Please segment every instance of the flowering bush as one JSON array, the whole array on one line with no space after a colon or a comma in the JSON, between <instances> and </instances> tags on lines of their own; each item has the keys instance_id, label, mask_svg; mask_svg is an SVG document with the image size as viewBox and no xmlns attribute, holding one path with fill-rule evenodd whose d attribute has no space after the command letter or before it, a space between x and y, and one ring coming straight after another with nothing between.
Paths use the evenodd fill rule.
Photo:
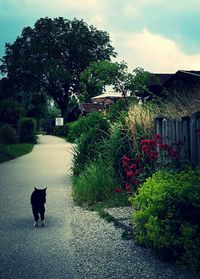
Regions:
<instances>
[{"instance_id":1,"label":"flowering bush","mask_svg":"<svg viewBox=\"0 0 200 279\"><path fill-rule=\"evenodd\" d=\"M136 240L141 244L155 249L161 255L163 259L189 266L192 269L200 269L200 224L199 220L200 212L200 168L190 169L176 173L172 172L160 171L154 173L152 177L148 178L140 189L138 195L134 195L129 199L135 209L133 216Z\"/></svg>"},{"instance_id":2,"label":"flowering bush","mask_svg":"<svg viewBox=\"0 0 200 279\"><path fill-rule=\"evenodd\" d=\"M172 163L173 162L179 161L179 151L175 149L171 146L167 144L162 142L160 135L156 134L153 139L144 139L140 140L139 145L139 149L132 153L135 155L133 159L125 155L122 157L121 161L123 173L122 173L124 180L124 191L132 193L136 191L138 185L143 182L146 178L154 173L158 166L160 167L160 163L156 165L159 158L166 157L170 158ZM119 189L115 192L120 192Z\"/></svg>"}]
</instances>

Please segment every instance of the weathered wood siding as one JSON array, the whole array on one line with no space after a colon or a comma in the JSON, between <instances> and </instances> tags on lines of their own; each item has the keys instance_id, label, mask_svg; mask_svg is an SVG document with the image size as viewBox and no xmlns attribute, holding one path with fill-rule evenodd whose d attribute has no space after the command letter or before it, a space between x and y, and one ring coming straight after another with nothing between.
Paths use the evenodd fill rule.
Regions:
<instances>
[{"instance_id":1,"label":"weathered wood siding","mask_svg":"<svg viewBox=\"0 0 200 279\"><path fill-rule=\"evenodd\" d=\"M186 162L191 162L194 166L200 165L200 111L195 113L189 117L184 117L180 119L168 119L163 117L159 117L155 118L155 133L161 135L162 141L164 143L171 145L175 147L180 147L181 153L181 159Z\"/></svg>"}]
</instances>

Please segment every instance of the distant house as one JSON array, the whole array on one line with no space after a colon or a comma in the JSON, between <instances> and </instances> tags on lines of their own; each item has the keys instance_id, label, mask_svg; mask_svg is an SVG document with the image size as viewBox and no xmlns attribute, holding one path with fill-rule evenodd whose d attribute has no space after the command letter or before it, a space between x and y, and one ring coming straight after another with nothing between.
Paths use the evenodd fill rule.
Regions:
<instances>
[{"instance_id":1,"label":"distant house","mask_svg":"<svg viewBox=\"0 0 200 279\"><path fill-rule=\"evenodd\" d=\"M105 106L113 103L120 99L124 98L124 95L123 97L122 93L117 92L113 91L109 91L107 92L106 92L100 95L96 96L91 99L93 103L97 103L101 104Z\"/></svg>"},{"instance_id":2,"label":"distant house","mask_svg":"<svg viewBox=\"0 0 200 279\"><path fill-rule=\"evenodd\" d=\"M193 99L198 98L199 101L200 99L200 71L186 71L180 70L173 74L154 74L154 75L158 81L158 84L153 84L149 86L149 90L154 93L162 96L162 95L164 91L168 91L171 96L184 97L189 97Z\"/></svg>"},{"instance_id":3,"label":"distant house","mask_svg":"<svg viewBox=\"0 0 200 279\"><path fill-rule=\"evenodd\" d=\"M102 104L96 103L81 103L80 106L81 115L84 116L82 115L86 115L91 112L98 111L100 112L101 111L105 108L104 107Z\"/></svg>"},{"instance_id":4,"label":"distant house","mask_svg":"<svg viewBox=\"0 0 200 279\"><path fill-rule=\"evenodd\" d=\"M153 76L152 81L148 87L148 89L143 92L138 92L137 96L138 96L139 103L142 103L149 99L152 94L162 97L166 99L168 96L173 97L179 97L182 99L186 98L198 102L200 107L200 71L186 71L180 70L175 73L158 73L152 74ZM112 90L108 90L108 91L100 95L93 97L91 100L92 103L81 103L81 114L84 115L90 112L95 111L101 111L105 109L108 105L114 103L118 100L124 98L123 94Z\"/></svg>"}]
</instances>

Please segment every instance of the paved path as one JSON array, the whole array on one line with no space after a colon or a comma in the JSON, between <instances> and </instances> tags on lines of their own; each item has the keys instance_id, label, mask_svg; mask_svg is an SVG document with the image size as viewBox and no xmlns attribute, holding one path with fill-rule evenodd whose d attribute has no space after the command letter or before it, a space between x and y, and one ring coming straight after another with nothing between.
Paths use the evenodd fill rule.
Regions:
<instances>
[{"instance_id":1,"label":"paved path","mask_svg":"<svg viewBox=\"0 0 200 279\"><path fill-rule=\"evenodd\" d=\"M13 279L29 279L52 278L56 279L69 278L74 278L74 271L72 266L73 262L72 250L69 246L69 241L71 237L71 217L70 208L66 206L67 200L67 186L69 186L70 178L69 170L72 156L70 149L71 145L56 137L48 136L39 136L39 143L34 148L33 152L27 155L0 165L0 250L0 278ZM30 202L30 196L34 186L40 188L47 187L46 224L46 228L34 228Z\"/></svg>"},{"instance_id":2,"label":"paved path","mask_svg":"<svg viewBox=\"0 0 200 279\"><path fill-rule=\"evenodd\" d=\"M150 250L137 246L131 241L121 239L122 230L116 228L111 224L100 218L97 213L85 210L73 205L71 194L70 180L71 152L71 145L56 137L48 136L39 136L39 142L31 153L27 155L0 165L0 279L148 279L198 279L198 276L180 270L174 266L161 262L154 256ZM30 196L34 186L39 187L47 187L46 220L47 224L45 228L34 228L30 202Z\"/></svg>"}]
</instances>

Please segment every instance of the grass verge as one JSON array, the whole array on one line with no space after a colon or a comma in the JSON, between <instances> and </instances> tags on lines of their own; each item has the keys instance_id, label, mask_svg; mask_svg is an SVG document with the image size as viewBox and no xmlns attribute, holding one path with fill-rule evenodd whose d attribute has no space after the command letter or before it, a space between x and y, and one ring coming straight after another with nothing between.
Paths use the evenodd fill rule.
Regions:
<instances>
[{"instance_id":1,"label":"grass verge","mask_svg":"<svg viewBox=\"0 0 200 279\"><path fill-rule=\"evenodd\" d=\"M8 161L16 158L27 154L31 152L33 148L34 144L16 144L2 145L1 143L0 148L0 163Z\"/></svg>"}]
</instances>

